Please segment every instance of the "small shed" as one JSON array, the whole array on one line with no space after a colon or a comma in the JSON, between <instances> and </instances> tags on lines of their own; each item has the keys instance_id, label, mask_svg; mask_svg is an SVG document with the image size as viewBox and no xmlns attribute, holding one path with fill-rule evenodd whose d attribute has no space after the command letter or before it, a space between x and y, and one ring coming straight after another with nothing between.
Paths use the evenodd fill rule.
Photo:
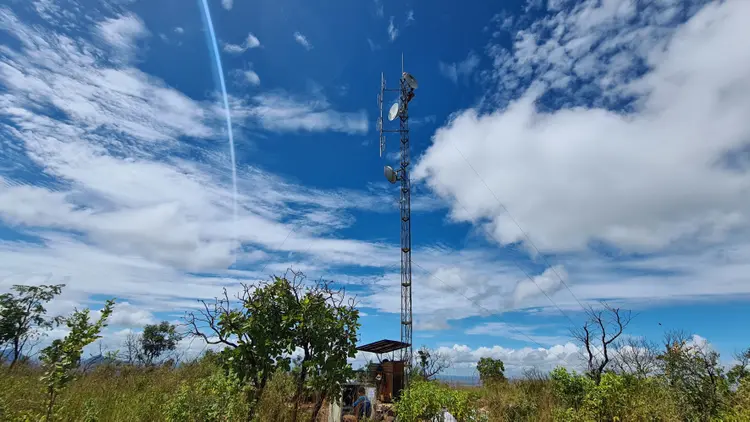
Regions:
<instances>
[{"instance_id":1,"label":"small shed","mask_svg":"<svg viewBox=\"0 0 750 422\"><path fill-rule=\"evenodd\" d=\"M384 360L377 364L372 364L368 369L375 374L377 397L378 401L385 403L389 403L400 396L400 394L404 387L404 377L405 361L392 361ZM369 352L378 355L389 353L409 347L409 344L398 341L385 339L357 347L358 351Z\"/></svg>"}]
</instances>

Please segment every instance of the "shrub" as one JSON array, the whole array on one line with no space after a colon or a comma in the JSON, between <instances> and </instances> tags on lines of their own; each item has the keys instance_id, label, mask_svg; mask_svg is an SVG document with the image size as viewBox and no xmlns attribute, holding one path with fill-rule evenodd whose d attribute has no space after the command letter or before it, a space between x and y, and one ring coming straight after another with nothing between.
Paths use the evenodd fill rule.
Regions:
<instances>
[{"instance_id":1,"label":"shrub","mask_svg":"<svg viewBox=\"0 0 750 422\"><path fill-rule=\"evenodd\" d=\"M403 391L401 397L396 404L396 412L399 416L399 420L403 422L415 422L425 420L439 420L444 410L449 412L460 422L471 422L481 420L477 407L478 395L469 391L452 389L436 382L422 381L414 381L407 390Z\"/></svg>"}]
</instances>

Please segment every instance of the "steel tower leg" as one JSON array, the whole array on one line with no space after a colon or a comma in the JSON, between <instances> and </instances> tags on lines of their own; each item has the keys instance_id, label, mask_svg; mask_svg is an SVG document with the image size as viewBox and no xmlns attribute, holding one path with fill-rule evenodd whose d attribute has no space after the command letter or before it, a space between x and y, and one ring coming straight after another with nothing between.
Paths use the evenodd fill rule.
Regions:
<instances>
[{"instance_id":1,"label":"steel tower leg","mask_svg":"<svg viewBox=\"0 0 750 422\"><path fill-rule=\"evenodd\" d=\"M411 233L410 204L410 180L409 169L410 159L408 113L408 105L410 88L403 76L400 81L401 101L403 109L400 115L401 165L400 172L401 184L400 203L401 225L401 341L409 346L402 350L402 358L406 366L406 376L405 381L408 386L413 357L412 334L412 288Z\"/></svg>"}]
</instances>

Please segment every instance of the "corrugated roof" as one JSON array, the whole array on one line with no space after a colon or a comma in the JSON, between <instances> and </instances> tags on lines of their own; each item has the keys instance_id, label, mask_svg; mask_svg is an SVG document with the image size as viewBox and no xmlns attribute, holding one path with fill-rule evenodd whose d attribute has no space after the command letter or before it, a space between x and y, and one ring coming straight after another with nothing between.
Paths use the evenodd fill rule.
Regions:
<instances>
[{"instance_id":1,"label":"corrugated roof","mask_svg":"<svg viewBox=\"0 0 750 422\"><path fill-rule=\"evenodd\" d=\"M405 348L409 346L409 344L398 341L392 340L381 340L375 342L358 347L357 350L361 351L374 353L379 354L387 353L391 352Z\"/></svg>"}]
</instances>

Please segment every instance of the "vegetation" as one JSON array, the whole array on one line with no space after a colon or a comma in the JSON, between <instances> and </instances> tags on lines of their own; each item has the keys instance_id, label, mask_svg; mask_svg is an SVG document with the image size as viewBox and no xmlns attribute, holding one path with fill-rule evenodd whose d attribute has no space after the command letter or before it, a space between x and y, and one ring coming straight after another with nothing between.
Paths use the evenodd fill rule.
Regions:
<instances>
[{"instance_id":1,"label":"vegetation","mask_svg":"<svg viewBox=\"0 0 750 422\"><path fill-rule=\"evenodd\" d=\"M126 339L123 352L111 352L97 365L80 365L84 347L99 339L115 304L109 300L93 322L88 308L67 316L48 319L42 305L59 293L62 286L42 286L43 292L16 288L17 295L4 295L0 310L3 344L10 347L10 360L0 367L0 421L265 421L327 420L324 403L341 393L342 384L355 376L346 359L354 357L359 322L354 301L325 281L306 283L302 275L294 273L292 278L276 277L269 282L245 286L236 298L223 297L202 305L201 311L185 315L190 334L218 347L193 360L175 365L165 359L181 339L176 326L167 322L145 326L142 334ZM737 353L732 367L721 366L718 352L681 332L668 332L660 345L621 335L630 319L628 313L605 306L598 310L590 309L589 318L580 334L585 370L580 373L559 367L547 374L535 369L525 371L522 379L507 379L505 363L487 356L476 362L483 386L453 388L432 379L450 364L448 358L426 348L418 350L413 381L394 406L401 422L437 421L445 410L461 421L750 421L750 349ZM24 349L29 339L38 339L56 323L64 325L68 334L42 350L40 365L15 354L16 342Z\"/></svg>"},{"instance_id":2,"label":"vegetation","mask_svg":"<svg viewBox=\"0 0 750 422\"><path fill-rule=\"evenodd\" d=\"M26 349L30 341L38 340L44 329L50 329L56 320L47 318L44 305L60 293L64 285L46 285L34 286L14 285L11 289L15 293L7 293L0 295L0 353L1 359L7 349L12 353L10 365L14 366L23 355L32 355Z\"/></svg>"}]
</instances>

